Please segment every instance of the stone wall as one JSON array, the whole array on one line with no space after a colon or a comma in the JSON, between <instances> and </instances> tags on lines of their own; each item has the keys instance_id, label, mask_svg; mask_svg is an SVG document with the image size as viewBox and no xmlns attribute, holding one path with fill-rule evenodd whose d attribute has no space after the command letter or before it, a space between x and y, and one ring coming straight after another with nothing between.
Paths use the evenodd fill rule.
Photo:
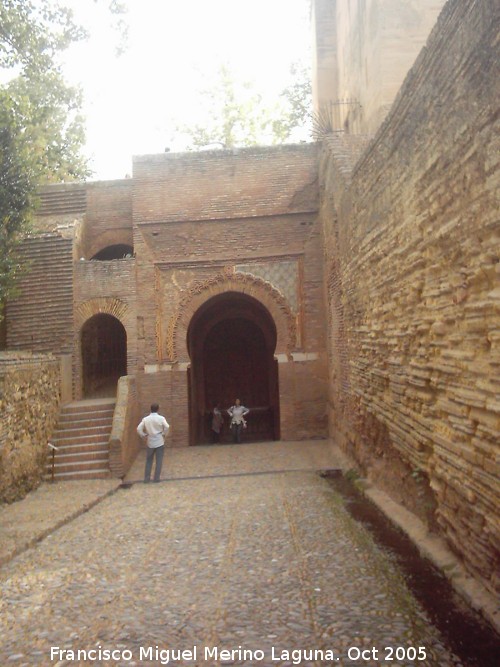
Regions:
<instances>
[{"instance_id":1,"label":"stone wall","mask_svg":"<svg viewBox=\"0 0 500 667\"><path fill-rule=\"evenodd\" d=\"M368 475L413 510L436 524L471 572L493 591L498 591L500 520L498 512L498 445L500 437L500 226L498 201L500 141L498 110L500 76L494 1L452 0L446 4L426 47L411 70L386 121L359 160L360 139L332 138L324 146L321 162L322 190L321 216L325 238L326 288L329 297L330 425L331 435L357 459Z\"/></svg>"},{"instance_id":2,"label":"stone wall","mask_svg":"<svg viewBox=\"0 0 500 667\"><path fill-rule=\"evenodd\" d=\"M335 128L358 133L374 133L379 127L394 100L406 74L426 41L445 0L313 0L313 27L315 62L313 88L315 109L330 107Z\"/></svg>"},{"instance_id":3,"label":"stone wall","mask_svg":"<svg viewBox=\"0 0 500 667\"><path fill-rule=\"evenodd\" d=\"M51 355L10 352L1 352L0 360L0 502L12 502L23 497L40 483L44 473L47 454L47 444L57 419L59 404L60 374L60 361Z\"/></svg>"}]
</instances>

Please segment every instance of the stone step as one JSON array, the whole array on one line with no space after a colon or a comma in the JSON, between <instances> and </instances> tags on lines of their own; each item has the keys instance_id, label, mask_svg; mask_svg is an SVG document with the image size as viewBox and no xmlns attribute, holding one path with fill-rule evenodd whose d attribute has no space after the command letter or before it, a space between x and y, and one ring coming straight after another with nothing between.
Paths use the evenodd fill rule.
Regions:
<instances>
[{"instance_id":1,"label":"stone step","mask_svg":"<svg viewBox=\"0 0 500 667\"><path fill-rule=\"evenodd\" d=\"M99 471L100 472L107 470L109 473L109 457L99 459L95 459L65 463L57 463L53 466L56 473L85 472Z\"/></svg>"},{"instance_id":2,"label":"stone step","mask_svg":"<svg viewBox=\"0 0 500 667\"><path fill-rule=\"evenodd\" d=\"M90 433L87 429L100 429L105 428L109 430L111 428L112 420L112 413L108 416L95 418L93 419L71 419L59 420L57 431L54 435L59 434L59 432L63 432L80 430L85 433L86 432Z\"/></svg>"},{"instance_id":3,"label":"stone step","mask_svg":"<svg viewBox=\"0 0 500 667\"><path fill-rule=\"evenodd\" d=\"M54 433L52 439L63 438L84 437L89 436L100 435L109 436L111 428L110 420L108 419L97 425L93 420L76 422L70 421L67 422L63 425L59 424L59 426ZM54 441L53 444L57 444Z\"/></svg>"},{"instance_id":4,"label":"stone step","mask_svg":"<svg viewBox=\"0 0 500 667\"><path fill-rule=\"evenodd\" d=\"M109 406L105 409L101 409L96 411L88 408L77 410L68 410L62 413L60 416L63 421L92 421L95 419L106 419L111 420L114 412L114 406Z\"/></svg>"},{"instance_id":5,"label":"stone step","mask_svg":"<svg viewBox=\"0 0 500 667\"><path fill-rule=\"evenodd\" d=\"M100 452L103 454L107 454L109 450L109 444L107 439L106 441L101 443L81 443L69 444L55 445L59 448L54 455L58 458L68 453L72 453L87 452L91 453L96 452Z\"/></svg>"},{"instance_id":6,"label":"stone step","mask_svg":"<svg viewBox=\"0 0 500 667\"><path fill-rule=\"evenodd\" d=\"M50 305L49 303L45 309L43 305L29 303L27 300L23 303L21 296L12 307L15 309L18 308L18 309L22 308L24 312L32 314L40 312L40 309L53 311L55 305L59 305L57 313L71 311L73 310L67 302L67 297L63 293L60 295L55 295L51 296ZM33 290L30 290L30 298L33 298ZM40 321L37 321L38 327L40 327ZM43 326L45 326L45 321Z\"/></svg>"},{"instance_id":7,"label":"stone step","mask_svg":"<svg viewBox=\"0 0 500 667\"><path fill-rule=\"evenodd\" d=\"M50 442L57 447L68 445L93 444L107 443L109 440L109 433L112 431L110 427L108 434L97 434L80 436L80 435L69 436L64 433L54 434L51 439Z\"/></svg>"},{"instance_id":8,"label":"stone step","mask_svg":"<svg viewBox=\"0 0 500 667\"><path fill-rule=\"evenodd\" d=\"M73 403L63 406L61 414L62 418L68 415L78 415L80 419L81 415L86 413L91 419L94 416L105 416L101 413L104 413L112 415L116 403L113 399L108 401L100 403L83 401L78 403Z\"/></svg>"},{"instance_id":9,"label":"stone step","mask_svg":"<svg viewBox=\"0 0 500 667\"><path fill-rule=\"evenodd\" d=\"M83 471L79 471L56 473L54 475L54 481L88 480L99 479L107 479L111 477L110 469L103 469L101 470ZM47 474L45 478L48 482L52 480L52 474Z\"/></svg>"},{"instance_id":10,"label":"stone step","mask_svg":"<svg viewBox=\"0 0 500 667\"><path fill-rule=\"evenodd\" d=\"M76 413L60 414L59 422L60 424L73 423L82 426L90 422L94 425L107 424L111 422L112 417L114 410L110 409L111 410L101 411L97 413L93 412L83 413Z\"/></svg>"},{"instance_id":11,"label":"stone step","mask_svg":"<svg viewBox=\"0 0 500 667\"><path fill-rule=\"evenodd\" d=\"M63 465L71 463L78 463L86 465L91 462L97 461L109 463L109 453L107 448L105 449L98 449L72 452L67 450L59 450L57 453L57 463L53 466L57 471ZM47 470L52 469L52 463L50 459L47 464Z\"/></svg>"},{"instance_id":12,"label":"stone step","mask_svg":"<svg viewBox=\"0 0 500 667\"><path fill-rule=\"evenodd\" d=\"M92 479L112 476L109 469L109 437L111 432L114 409L116 401L112 399L97 399L66 404L61 411L56 430L49 441L58 448L55 452L53 461L50 453L47 462L46 475L49 480L52 476L52 465L54 461L54 477L58 480L77 479Z\"/></svg>"}]
</instances>

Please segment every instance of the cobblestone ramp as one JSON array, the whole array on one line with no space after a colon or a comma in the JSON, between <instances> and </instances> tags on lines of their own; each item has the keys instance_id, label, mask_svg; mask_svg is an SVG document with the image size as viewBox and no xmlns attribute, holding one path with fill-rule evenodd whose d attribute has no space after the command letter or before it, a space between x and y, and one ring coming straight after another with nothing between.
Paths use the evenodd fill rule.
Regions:
<instances>
[{"instance_id":1,"label":"cobblestone ramp","mask_svg":"<svg viewBox=\"0 0 500 667\"><path fill-rule=\"evenodd\" d=\"M233 660L232 664L263 665L293 664L280 652L298 649L331 649L339 660L302 660L299 664L384 664L385 647L425 647L426 660L392 660L392 665L460 665L444 646L391 560L379 550L367 533L347 515L341 501L325 480L310 471L179 481L149 485L137 484L112 496L3 568L0 574L0 664L38 665L65 664L123 665L162 664L155 650L197 650L197 660L172 661L168 664L221 665L213 656L205 659L204 648L262 650L262 660ZM66 661L64 654L50 661L50 646L76 650L103 649L125 651L124 660ZM352 660L347 657L350 648L380 651L378 660ZM140 660L141 651L152 649L152 659Z\"/></svg>"}]
</instances>

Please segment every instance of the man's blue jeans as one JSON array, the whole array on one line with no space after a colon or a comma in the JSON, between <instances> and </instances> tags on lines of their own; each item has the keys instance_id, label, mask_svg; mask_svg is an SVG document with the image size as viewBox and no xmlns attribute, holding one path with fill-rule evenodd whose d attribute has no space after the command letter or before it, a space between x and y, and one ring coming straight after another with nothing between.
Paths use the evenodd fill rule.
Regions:
<instances>
[{"instance_id":1,"label":"man's blue jeans","mask_svg":"<svg viewBox=\"0 0 500 667\"><path fill-rule=\"evenodd\" d=\"M145 469L145 474L144 481L149 482L150 480L153 462L153 458L156 458L155 466L154 481L157 482L160 480L164 451L164 445L157 447L153 448L147 447L147 453Z\"/></svg>"}]
</instances>

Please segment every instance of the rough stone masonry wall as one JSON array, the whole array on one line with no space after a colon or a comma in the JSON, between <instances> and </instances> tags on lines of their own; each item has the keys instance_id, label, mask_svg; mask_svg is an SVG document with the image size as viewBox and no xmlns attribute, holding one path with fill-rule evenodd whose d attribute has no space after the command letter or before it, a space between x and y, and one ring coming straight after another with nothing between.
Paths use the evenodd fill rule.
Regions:
<instances>
[{"instance_id":1,"label":"rough stone masonry wall","mask_svg":"<svg viewBox=\"0 0 500 667\"><path fill-rule=\"evenodd\" d=\"M1 352L0 357L0 502L12 502L23 497L40 483L44 473L48 440L56 423L59 405L60 371L60 361L51 355L32 354L23 352Z\"/></svg>"},{"instance_id":2,"label":"rough stone masonry wall","mask_svg":"<svg viewBox=\"0 0 500 667\"><path fill-rule=\"evenodd\" d=\"M498 3L491 0L453 0L447 3L425 48L407 78L386 121L354 168L356 146L344 138L325 141L321 162L322 192L321 216L325 238L325 275L329 301L330 405L330 433L374 479L419 514L433 514L448 543L463 559L468 569L492 591L500 590L498 448L500 437L500 263L499 177L500 139L498 116L500 85L498 37Z\"/></svg>"}]
</instances>

